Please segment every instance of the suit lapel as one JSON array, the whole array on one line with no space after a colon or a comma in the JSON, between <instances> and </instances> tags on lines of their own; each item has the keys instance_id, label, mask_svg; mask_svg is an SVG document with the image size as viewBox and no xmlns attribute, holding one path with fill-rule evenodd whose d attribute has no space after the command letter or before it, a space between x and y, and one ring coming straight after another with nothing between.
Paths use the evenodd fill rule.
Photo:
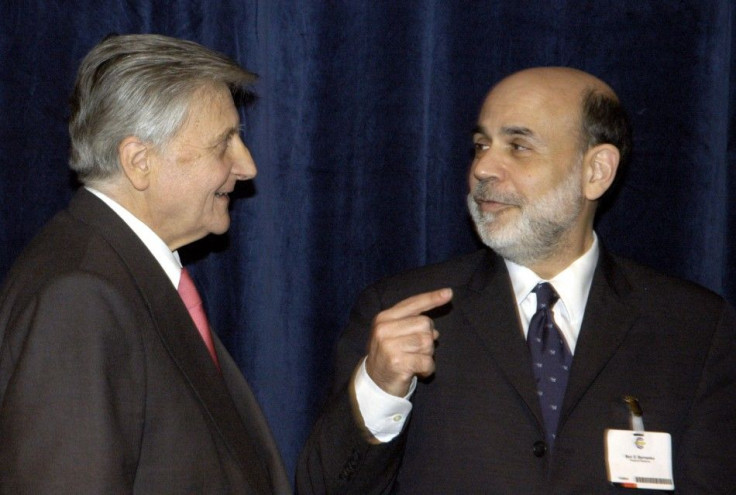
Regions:
<instances>
[{"instance_id":1,"label":"suit lapel","mask_svg":"<svg viewBox=\"0 0 736 495\"><path fill-rule=\"evenodd\" d=\"M223 345L217 335L213 335L222 371L222 376L232 397L234 406L243 420L248 434L248 438L257 443L258 456L252 455L246 459L251 470L262 470L269 481L269 492L276 493L288 493L292 492L282 459L266 419L263 414L255 396L237 364ZM249 465L258 461L258 467ZM267 466L267 474L263 466Z\"/></svg>"},{"instance_id":2,"label":"suit lapel","mask_svg":"<svg viewBox=\"0 0 736 495\"><path fill-rule=\"evenodd\" d=\"M213 362L197 330L177 292L159 264L141 241L119 217L95 196L83 189L77 193L69 208L71 213L96 229L101 236L107 239L126 265L148 307L162 343L207 412L225 444L243 468L243 472L251 486L259 493L269 491L268 477L260 460L260 452L247 433L244 425L225 382Z\"/></svg>"},{"instance_id":3,"label":"suit lapel","mask_svg":"<svg viewBox=\"0 0 736 495\"><path fill-rule=\"evenodd\" d=\"M537 418L541 427L543 423L527 346L524 340L508 273L501 258L489 252L469 283L460 307L471 328L483 342L490 355L530 410ZM625 303L625 297L629 290L628 283L613 259L605 250L601 249L600 259L595 272L577 345L560 420L560 427L617 350L637 317L636 309Z\"/></svg>"},{"instance_id":4,"label":"suit lapel","mask_svg":"<svg viewBox=\"0 0 736 495\"><path fill-rule=\"evenodd\" d=\"M241 465L250 485L259 493L269 491L268 478L261 462L262 456L252 437L248 434L228 388L205 346L196 328L177 293L173 288L169 280L165 278L164 283L155 293L153 285L150 295L151 313L157 321L157 326L162 342L203 405L224 442ZM231 372L229 359L222 346L217 346L221 362Z\"/></svg>"},{"instance_id":5,"label":"suit lapel","mask_svg":"<svg viewBox=\"0 0 736 495\"><path fill-rule=\"evenodd\" d=\"M471 328L478 336L488 350L490 355L530 410L538 419L540 426L543 424L528 349L524 339L509 276L502 259L489 251L468 285L466 297L462 301L461 308Z\"/></svg>"},{"instance_id":6,"label":"suit lapel","mask_svg":"<svg viewBox=\"0 0 736 495\"><path fill-rule=\"evenodd\" d=\"M599 262L594 275L576 348L560 420L561 426L600 373L617 351L638 315L636 309L624 302L629 289L628 283L609 254L601 249Z\"/></svg>"}]
</instances>

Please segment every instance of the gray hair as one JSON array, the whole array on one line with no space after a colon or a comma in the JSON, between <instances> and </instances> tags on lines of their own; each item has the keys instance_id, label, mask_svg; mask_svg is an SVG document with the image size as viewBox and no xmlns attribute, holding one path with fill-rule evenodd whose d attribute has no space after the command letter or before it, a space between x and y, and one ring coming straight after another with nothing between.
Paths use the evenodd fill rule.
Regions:
<instances>
[{"instance_id":1,"label":"gray hair","mask_svg":"<svg viewBox=\"0 0 736 495\"><path fill-rule=\"evenodd\" d=\"M246 103L254 97L248 88L256 79L255 75L245 70L228 57L193 42L157 35L118 35L107 37L90 51L81 63L71 98L71 115L69 125L71 147L69 164L81 182L87 184L112 178L120 172L117 147L123 139L132 135L163 149L184 123L194 94L203 87L224 85L230 90L237 104Z\"/></svg>"}]
</instances>

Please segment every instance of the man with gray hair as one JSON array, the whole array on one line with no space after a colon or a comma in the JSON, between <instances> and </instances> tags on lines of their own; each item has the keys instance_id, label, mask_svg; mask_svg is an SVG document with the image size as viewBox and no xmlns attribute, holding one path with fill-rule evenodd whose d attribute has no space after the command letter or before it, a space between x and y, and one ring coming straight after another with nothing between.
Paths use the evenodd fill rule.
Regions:
<instances>
[{"instance_id":1,"label":"man with gray hair","mask_svg":"<svg viewBox=\"0 0 736 495\"><path fill-rule=\"evenodd\" d=\"M16 261L0 294L0 493L290 493L289 481L267 424L254 397L233 359L210 329L194 284L181 263L176 250L211 233L222 234L229 228L229 196L238 181L253 179L256 166L240 135L240 121L236 105L249 96L248 87L256 78L227 57L192 42L155 35L110 36L92 49L80 66L72 98L70 166L84 186L76 193L68 208L55 216Z\"/></svg>"}]
</instances>

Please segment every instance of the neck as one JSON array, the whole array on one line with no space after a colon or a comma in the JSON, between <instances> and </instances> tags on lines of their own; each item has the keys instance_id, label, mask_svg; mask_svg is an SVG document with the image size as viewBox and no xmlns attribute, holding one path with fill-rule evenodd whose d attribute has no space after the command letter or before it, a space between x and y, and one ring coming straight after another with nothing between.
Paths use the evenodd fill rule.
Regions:
<instances>
[{"instance_id":1,"label":"neck","mask_svg":"<svg viewBox=\"0 0 736 495\"><path fill-rule=\"evenodd\" d=\"M581 236L578 241L570 242L561 242L560 247L544 259L532 263L526 266L531 270L545 280L550 280L567 268L589 250L593 243L593 231L591 227L584 236Z\"/></svg>"}]
</instances>

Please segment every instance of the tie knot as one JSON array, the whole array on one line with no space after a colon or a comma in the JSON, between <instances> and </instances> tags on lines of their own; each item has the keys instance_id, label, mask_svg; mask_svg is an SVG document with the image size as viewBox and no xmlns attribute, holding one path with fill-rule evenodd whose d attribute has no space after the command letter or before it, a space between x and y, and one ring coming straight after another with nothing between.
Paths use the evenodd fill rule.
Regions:
<instances>
[{"instance_id":1,"label":"tie knot","mask_svg":"<svg viewBox=\"0 0 736 495\"><path fill-rule=\"evenodd\" d=\"M547 282L541 282L534 288L533 292L535 292L537 299L537 310L551 308L556 303L559 298L559 296L551 284Z\"/></svg>"}]
</instances>

